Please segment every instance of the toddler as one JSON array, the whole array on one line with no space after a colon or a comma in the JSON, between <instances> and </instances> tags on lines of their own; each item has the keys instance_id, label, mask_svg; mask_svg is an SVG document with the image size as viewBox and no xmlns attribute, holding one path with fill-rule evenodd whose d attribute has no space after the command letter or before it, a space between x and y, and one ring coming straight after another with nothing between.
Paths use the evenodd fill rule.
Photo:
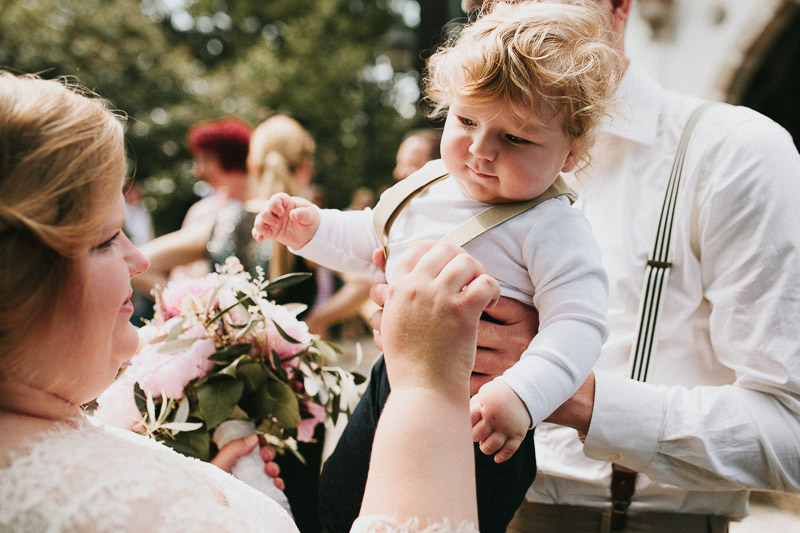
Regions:
<instances>
[{"instance_id":1,"label":"toddler","mask_svg":"<svg viewBox=\"0 0 800 533\"><path fill-rule=\"evenodd\" d=\"M587 164L587 153L601 119L607 114L621 71L621 57L606 41L602 16L592 7L544 3L497 4L429 58L424 97L432 104L432 116L446 115L441 144L441 158L417 172L449 172L449 177L433 184L412 199L394 220L389 237L385 279L392 284L393 259L417 239L438 239L490 204L517 202L539 197L561 174ZM472 400L473 436L485 454L493 454L498 464L512 456L530 429L543 420L574 393L588 375L607 334L606 311L608 286L597 246L585 217L562 196L547 200L488 231L464 246L501 285L502 294L534 306L539 314L539 331L517 364L481 388ZM373 230L372 211L322 210L300 198L281 194L272 196L256 219L252 235L258 240L272 238L291 247L298 254L334 270L372 273L376 268L370 258L383 243Z\"/></svg>"}]
</instances>

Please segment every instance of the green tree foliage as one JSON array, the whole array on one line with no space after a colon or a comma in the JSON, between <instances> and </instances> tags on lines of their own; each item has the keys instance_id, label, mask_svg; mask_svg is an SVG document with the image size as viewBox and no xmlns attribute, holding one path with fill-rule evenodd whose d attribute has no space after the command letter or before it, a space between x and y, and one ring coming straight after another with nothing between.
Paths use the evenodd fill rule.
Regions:
<instances>
[{"instance_id":1,"label":"green tree foliage","mask_svg":"<svg viewBox=\"0 0 800 533\"><path fill-rule=\"evenodd\" d=\"M235 0L4 0L0 25L0 67L17 73L34 72L44 77L73 76L129 115L126 134L133 173L143 184L160 233L177 227L189 202L193 201L191 159L185 146L186 130L197 121L236 115L255 126L273 113L287 113L308 127L317 142L317 179L332 207L346 206L354 189L365 185L375 189L389 182L396 149L404 132L421 124L418 116L403 118L394 108L392 96L399 74L371 80L364 71L376 63L383 34L399 20L384 0L273 0L258 2Z\"/></svg>"}]
</instances>

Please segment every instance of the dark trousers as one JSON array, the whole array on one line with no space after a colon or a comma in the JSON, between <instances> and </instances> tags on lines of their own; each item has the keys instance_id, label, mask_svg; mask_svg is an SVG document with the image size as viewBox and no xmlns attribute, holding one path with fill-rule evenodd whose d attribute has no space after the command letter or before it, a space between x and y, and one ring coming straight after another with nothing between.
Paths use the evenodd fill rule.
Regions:
<instances>
[{"instance_id":1,"label":"dark trousers","mask_svg":"<svg viewBox=\"0 0 800 533\"><path fill-rule=\"evenodd\" d=\"M293 517L300 533L320 533L322 529L319 519L318 500L319 480L325 431L324 424L319 424L315 429L313 442L298 442L298 452L305 458L305 463L301 462L295 455L289 452L277 456L275 461L280 466L281 476L285 482L285 493L291 508Z\"/></svg>"},{"instance_id":2,"label":"dark trousers","mask_svg":"<svg viewBox=\"0 0 800 533\"><path fill-rule=\"evenodd\" d=\"M324 531L331 533L347 533L358 515L363 497L376 425L390 390L384 362L381 356L372 368L371 377L366 390L340 438L334 451L324 464L320 481L320 515ZM493 456L486 456L475 444L475 457L479 526L481 533L504 533L535 477L536 467L532 430L512 458L500 464L495 463Z\"/></svg>"}]
</instances>

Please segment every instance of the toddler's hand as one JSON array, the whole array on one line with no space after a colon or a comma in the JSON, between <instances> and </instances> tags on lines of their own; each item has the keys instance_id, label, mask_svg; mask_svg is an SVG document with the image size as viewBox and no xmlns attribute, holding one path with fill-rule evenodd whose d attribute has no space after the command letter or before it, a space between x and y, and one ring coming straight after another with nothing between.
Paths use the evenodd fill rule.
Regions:
<instances>
[{"instance_id":1,"label":"toddler's hand","mask_svg":"<svg viewBox=\"0 0 800 533\"><path fill-rule=\"evenodd\" d=\"M283 193L277 193L270 198L256 217L252 233L253 238L260 242L265 238L271 238L287 246L298 249L304 246L313 237L317 230L320 222L319 208L309 201L299 197L293 197Z\"/></svg>"},{"instance_id":2,"label":"toddler's hand","mask_svg":"<svg viewBox=\"0 0 800 533\"><path fill-rule=\"evenodd\" d=\"M479 447L484 454L490 455L496 452L495 462L500 463L506 461L516 452L526 435L531 423L531 418L526 406L517 394L505 383L499 380L494 380L483 385L477 394L471 399L470 408L473 430L473 440L480 443Z\"/></svg>"}]
</instances>

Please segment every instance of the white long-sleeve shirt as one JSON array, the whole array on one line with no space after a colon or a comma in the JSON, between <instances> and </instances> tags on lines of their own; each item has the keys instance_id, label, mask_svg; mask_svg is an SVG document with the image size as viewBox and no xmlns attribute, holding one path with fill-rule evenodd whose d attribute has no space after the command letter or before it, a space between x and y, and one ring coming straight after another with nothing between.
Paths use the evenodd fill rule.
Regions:
<instances>
[{"instance_id":1,"label":"white long-sleeve shirt","mask_svg":"<svg viewBox=\"0 0 800 533\"><path fill-rule=\"evenodd\" d=\"M592 224L610 280L609 313L610 335L597 362L594 412L584 447L573 430L543 424L536 430L538 475L527 497L538 502L598 506L609 506L610 460L640 471L631 510L659 510L727 515L738 519L747 513L748 487L800 491L800 158L787 132L766 117L745 108L717 104L704 114L695 130L687 153L672 239L673 266L659 316L657 353L651 361L647 384L630 380L630 355L647 254L652 247L670 168L686 119L701 100L665 91L632 63L618 92L623 104L595 148L589 172L570 184L579 192L578 204Z\"/></svg>"},{"instance_id":2,"label":"white long-sleeve shirt","mask_svg":"<svg viewBox=\"0 0 800 533\"><path fill-rule=\"evenodd\" d=\"M525 403L535 426L570 396L583 382L600 352L601 345L607 334L606 308L607 302L607 280L602 268L598 249L585 217L563 197L549 200L507 221L465 245L465 250L482 263L486 271L500 282L502 294L536 307L540 316L540 330L518 362L501 377ZM464 196L452 178L447 178L432 185L413 199L399 214L391 228L386 279L392 283L397 258L414 242L426 239L437 240L488 206ZM351 211L322 210L320 226L314 238L296 253L334 270L375 274L377 270L371 260L373 252L382 245L373 230L371 210ZM442 161L428 163L444 173Z\"/></svg>"}]
</instances>

